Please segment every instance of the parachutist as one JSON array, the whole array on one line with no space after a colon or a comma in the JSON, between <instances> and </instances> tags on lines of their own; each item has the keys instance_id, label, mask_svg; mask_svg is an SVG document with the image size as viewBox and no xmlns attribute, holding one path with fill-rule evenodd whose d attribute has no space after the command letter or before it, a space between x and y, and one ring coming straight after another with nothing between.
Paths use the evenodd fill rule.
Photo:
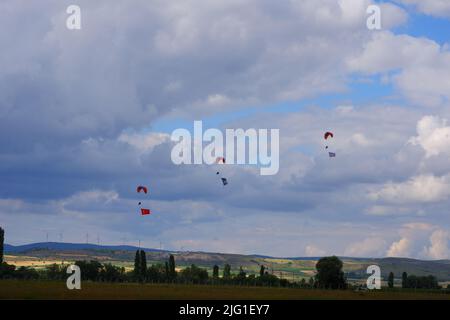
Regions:
<instances>
[{"instance_id":1,"label":"parachutist","mask_svg":"<svg viewBox=\"0 0 450 320\"><path fill-rule=\"evenodd\" d=\"M226 159L223 157L218 157L217 159L216 157L216 162L214 163L219 164L221 164L222 165L226 163ZM227 179L222 177L221 178L221 179L223 186L226 186L228 183ZM218 175L221 173L218 171L217 170L216 175Z\"/></svg>"},{"instance_id":2,"label":"parachutist","mask_svg":"<svg viewBox=\"0 0 450 320\"><path fill-rule=\"evenodd\" d=\"M149 215L151 214L151 210L150 209L142 208L143 204L143 202L141 201L139 201L138 204L141 208L140 207L141 215ZM136 189L137 193L141 193L142 192L146 194L148 193L148 188L145 186L138 186Z\"/></svg>"},{"instance_id":3,"label":"parachutist","mask_svg":"<svg viewBox=\"0 0 450 320\"><path fill-rule=\"evenodd\" d=\"M324 135L324 139L327 140L331 137L332 138L334 138L334 134L331 132L326 132ZM334 152L328 152L330 158L332 158L336 157L336 153ZM327 144L325 148L327 151L329 148L329 147Z\"/></svg>"}]
</instances>

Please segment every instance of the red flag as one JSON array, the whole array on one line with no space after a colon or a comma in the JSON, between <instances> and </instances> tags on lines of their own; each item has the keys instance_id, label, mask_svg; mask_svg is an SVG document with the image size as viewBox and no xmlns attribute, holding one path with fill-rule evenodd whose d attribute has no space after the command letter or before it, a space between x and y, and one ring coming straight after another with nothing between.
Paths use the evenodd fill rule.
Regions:
<instances>
[{"instance_id":1,"label":"red flag","mask_svg":"<svg viewBox=\"0 0 450 320\"><path fill-rule=\"evenodd\" d=\"M151 214L151 211L148 209L141 208L141 215L147 215Z\"/></svg>"}]
</instances>

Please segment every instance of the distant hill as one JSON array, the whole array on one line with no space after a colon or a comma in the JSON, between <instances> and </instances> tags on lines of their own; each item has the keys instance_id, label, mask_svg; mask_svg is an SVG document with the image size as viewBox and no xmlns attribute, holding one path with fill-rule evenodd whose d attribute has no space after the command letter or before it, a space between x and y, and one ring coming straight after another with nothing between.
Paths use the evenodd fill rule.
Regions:
<instances>
[{"instance_id":1,"label":"distant hill","mask_svg":"<svg viewBox=\"0 0 450 320\"><path fill-rule=\"evenodd\" d=\"M299 257L283 258L260 255L251 255L203 252L186 252L161 250L150 248L139 248L135 246L120 245L115 246L73 243L44 242L15 246L5 244L5 253L10 255L28 257L41 260L73 261L78 260L98 260L104 262L109 262L132 267L136 250L141 249L146 251L148 263L160 263L166 261L172 252L175 256L177 265L182 267L194 264L210 269L215 265L222 267L226 264L230 264L235 272L242 266L250 273L258 273L261 265L266 265L266 269L286 275L295 274L299 277L308 277L314 275L315 265L319 257ZM450 281L450 260L443 260L431 261L403 258L374 258L352 257L340 257L344 264L344 269L348 278L359 279L367 278L366 270L369 265L377 265L381 267L382 276L386 279L389 273L394 272L396 279L400 278L403 272L420 276L425 275L433 275L441 281Z\"/></svg>"},{"instance_id":2,"label":"distant hill","mask_svg":"<svg viewBox=\"0 0 450 320\"><path fill-rule=\"evenodd\" d=\"M42 242L40 243L33 243L24 245L20 245L16 246L7 244L4 245L4 249L5 253L24 253L29 251L38 250L50 250L61 251L84 250L106 250L129 251L144 250L150 252L157 252L161 251L157 249L145 248L141 248L133 246L123 245L118 245L114 246L90 244L70 243L48 242ZM163 252L165 250L160 250Z\"/></svg>"}]
</instances>

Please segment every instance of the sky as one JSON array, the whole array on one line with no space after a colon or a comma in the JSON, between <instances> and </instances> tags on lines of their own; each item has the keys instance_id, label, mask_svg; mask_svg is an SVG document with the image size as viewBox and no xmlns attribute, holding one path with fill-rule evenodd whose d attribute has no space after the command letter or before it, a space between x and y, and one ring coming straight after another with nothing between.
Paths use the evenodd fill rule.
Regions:
<instances>
[{"instance_id":1,"label":"sky","mask_svg":"<svg viewBox=\"0 0 450 320\"><path fill-rule=\"evenodd\" d=\"M445 0L403 0L387 1L355 0L251 0L203 1L185 0L77 1L43 0L30 2L6 0L0 3L0 222L8 244L55 241L137 245L174 250L202 251L287 256L339 255L365 257L395 256L434 260L450 258L450 104L450 2ZM208 128L280 129L280 167L277 175L261 176L256 166L226 165L223 170L230 184L223 188L215 173L216 168L204 165L175 165L171 160L171 131L180 128L192 129L194 120L201 120ZM71 30L66 27L67 7L74 3L81 8L81 30ZM151 216L141 216L137 203L142 196L136 193L136 185L148 185ZM368 30L366 7L374 4L381 8L381 30ZM330 160L324 148L323 133L333 131L332 147L338 155Z\"/></svg>"}]
</instances>

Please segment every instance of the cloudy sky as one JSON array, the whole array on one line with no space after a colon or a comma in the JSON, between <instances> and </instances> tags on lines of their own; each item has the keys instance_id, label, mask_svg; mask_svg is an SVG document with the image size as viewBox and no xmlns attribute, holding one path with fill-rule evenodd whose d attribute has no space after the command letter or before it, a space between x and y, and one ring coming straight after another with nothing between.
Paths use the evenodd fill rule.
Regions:
<instances>
[{"instance_id":1,"label":"cloudy sky","mask_svg":"<svg viewBox=\"0 0 450 320\"><path fill-rule=\"evenodd\" d=\"M369 30L366 26L368 0L283 0L172 1L152 0L113 1L7 0L0 2L0 223L6 230L6 243L15 244L45 241L47 234L50 241L85 242L88 233L90 243L138 245L168 249L263 254L278 256L318 256L328 254L355 256L396 256L429 259L450 259L450 117L450 0L402 0L378 2L382 16L382 30ZM227 165L224 169L230 184L224 188L215 176L215 167L172 164L170 134L175 128L192 128L194 120L203 120L205 128L280 128L280 169L277 175L262 177L254 166ZM136 185L148 185L152 216L141 216L138 211ZM81 30L68 30L66 8L73 3L81 7ZM330 159L324 149L323 132L330 130L336 135L332 143L338 157Z\"/></svg>"}]
</instances>

